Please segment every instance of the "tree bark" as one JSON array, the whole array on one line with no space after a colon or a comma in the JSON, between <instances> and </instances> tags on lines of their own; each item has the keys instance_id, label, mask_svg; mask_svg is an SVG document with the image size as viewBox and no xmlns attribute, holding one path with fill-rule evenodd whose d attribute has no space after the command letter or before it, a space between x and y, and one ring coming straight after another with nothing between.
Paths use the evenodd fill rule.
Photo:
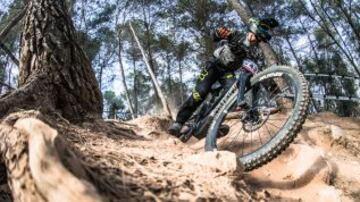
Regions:
<instances>
[{"instance_id":1,"label":"tree bark","mask_svg":"<svg viewBox=\"0 0 360 202\"><path fill-rule=\"evenodd\" d=\"M0 153L7 170L7 178L14 201L22 201L26 202L37 201L41 202L50 201L60 202L61 201L83 201L98 202L102 200L95 188L90 183L85 181L88 177L88 173L84 166L66 146L56 130L38 119L42 115L35 111L29 111L12 114L5 119L0 125L0 141L3 143L0 149ZM65 168L65 163L72 172Z\"/></svg>"},{"instance_id":2,"label":"tree bark","mask_svg":"<svg viewBox=\"0 0 360 202\"><path fill-rule=\"evenodd\" d=\"M238 14L244 23L247 24L249 23L249 20L252 16L251 12L245 3L241 1L240 2L237 0L227 0L228 4L230 4ZM261 43L260 41L259 46L263 53L266 61L268 67L269 66L274 65L278 63L278 60L275 52L270 45L270 44L262 42Z\"/></svg>"},{"instance_id":3,"label":"tree bark","mask_svg":"<svg viewBox=\"0 0 360 202\"><path fill-rule=\"evenodd\" d=\"M139 48L140 49L143 56L143 59L147 67L148 71L155 86L155 92L159 94L158 95L160 99L163 106L164 111L168 117L174 118L173 117L167 101L165 98L164 94L163 94L158 82L148 62L147 57L145 53L143 48L142 48L139 40L130 22L129 24L130 28L136 41Z\"/></svg>"},{"instance_id":4,"label":"tree bark","mask_svg":"<svg viewBox=\"0 0 360 202\"><path fill-rule=\"evenodd\" d=\"M22 48L20 54L19 89L0 100L0 117L4 116L8 111L17 108L48 110L55 110L61 113L62 116L74 122L81 121L90 118L100 118L102 111L102 96L97 83L94 72L88 59L83 51L76 42L75 35L75 31L71 21L67 14L63 0L30 0L28 4L24 25L24 29L21 40Z\"/></svg>"}]
</instances>

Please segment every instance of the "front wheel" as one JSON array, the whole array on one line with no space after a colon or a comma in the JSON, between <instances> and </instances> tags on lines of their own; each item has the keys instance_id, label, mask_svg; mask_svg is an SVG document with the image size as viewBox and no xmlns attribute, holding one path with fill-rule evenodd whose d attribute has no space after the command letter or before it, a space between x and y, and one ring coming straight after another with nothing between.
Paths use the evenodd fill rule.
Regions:
<instances>
[{"instance_id":1,"label":"front wheel","mask_svg":"<svg viewBox=\"0 0 360 202\"><path fill-rule=\"evenodd\" d=\"M228 98L214 118L209 128L206 139L205 147L206 151L212 151L217 149L234 151L238 156L238 158L246 171L252 170L265 164L273 159L289 146L296 136L305 120L309 99L309 93L307 81L304 77L298 70L284 66L272 66L254 76L251 80L251 87L246 95L248 104L250 106L242 116L237 116L238 112L234 111L236 107L237 90L230 92ZM225 137L217 138L219 128L224 125L230 126L230 131Z\"/></svg>"}]
</instances>

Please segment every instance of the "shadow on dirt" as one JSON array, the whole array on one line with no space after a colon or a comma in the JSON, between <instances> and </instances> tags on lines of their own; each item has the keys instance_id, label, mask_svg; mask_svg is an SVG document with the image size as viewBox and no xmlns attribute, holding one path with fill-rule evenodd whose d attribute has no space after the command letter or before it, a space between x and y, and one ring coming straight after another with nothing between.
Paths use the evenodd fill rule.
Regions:
<instances>
[{"instance_id":1,"label":"shadow on dirt","mask_svg":"<svg viewBox=\"0 0 360 202\"><path fill-rule=\"evenodd\" d=\"M331 175L336 175L337 171L337 167L334 165L329 165L324 158L320 157L319 157L301 176L295 179L288 181L289 180L279 181L273 181L264 179L260 179L249 175L247 174L244 175L244 179L249 185L254 187L255 188L265 189L268 188L274 188L283 190L287 190L300 188L305 186L311 182L318 174L322 169L328 166L331 166L330 170L333 172L327 176L324 180L329 183L331 183L333 176Z\"/></svg>"}]
</instances>

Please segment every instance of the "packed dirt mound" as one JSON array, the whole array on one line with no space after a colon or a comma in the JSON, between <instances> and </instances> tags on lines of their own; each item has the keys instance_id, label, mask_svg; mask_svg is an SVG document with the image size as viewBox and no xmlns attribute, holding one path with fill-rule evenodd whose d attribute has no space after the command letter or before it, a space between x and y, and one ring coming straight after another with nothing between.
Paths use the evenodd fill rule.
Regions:
<instances>
[{"instance_id":1,"label":"packed dirt mound","mask_svg":"<svg viewBox=\"0 0 360 202\"><path fill-rule=\"evenodd\" d=\"M193 150L175 138L171 137L165 132L170 122L167 118L146 116L126 123L108 119L107 123L112 125L121 126L122 130L134 130L137 136L125 138L112 130L104 131L99 131L99 126L93 123L83 124L87 129L80 127L66 128L72 131L67 137L68 141L74 143L73 147L82 153L83 159L102 180L110 186L101 191L110 196L109 199L115 201L193 201L197 200L206 201L221 199L225 201L248 201L256 196L254 194L239 176L241 176L241 167L237 164L236 157L233 153L224 151L208 153ZM101 123L103 129L104 124Z\"/></svg>"},{"instance_id":2,"label":"packed dirt mound","mask_svg":"<svg viewBox=\"0 0 360 202\"><path fill-rule=\"evenodd\" d=\"M242 173L237 165L234 153L229 152L218 154L205 153L202 151L203 141L195 142L186 145L173 138L167 136L166 131L169 122L162 118L156 117L143 117L131 122L139 127L136 131L151 134L162 134L157 136L152 135L152 146L165 144L166 152L157 156L164 161L172 155L172 161L178 158L177 163L181 163L181 172L191 178L186 167L200 166L215 170L220 174L224 172L232 174L222 175L223 179L228 179L231 183L227 185L226 191L218 189L219 183L216 179L212 178L212 174L206 172L204 168L199 172L205 175L196 174L196 182L201 182L201 186L213 189L219 199L230 200L235 200L238 193L234 187L239 181L245 190L252 190L245 193L247 197L257 200L264 199L268 200L287 201L360 201L360 120L351 118L341 118L331 113L323 113L309 117L295 142L280 156L268 164L254 171L247 173ZM196 200L195 195L187 194L189 199ZM154 152L151 147L144 153L150 153ZM136 154L143 157L141 150ZM216 159L217 155L222 156L220 160ZM156 146L158 151L160 146ZM197 178L204 177L204 179Z\"/></svg>"},{"instance_id":3,"label":"packed dirt mound","mask_svg":"<svg viewBox=\"0 0 360 202\"><path fill-rule=\"evenodd\" d=\"M289 200L314 201L360 201L360 119L342 118L330 113L324 113L309 117L305 123L301 132L293 144L281 155L276 159L268 164L256 170L245 175L245 181L254 189L259 193L263 193L271 198L281 198Z\"/></svg>"},{"instance_id":4,"label":"packed dirt mound","mask_svg":"<svg viewBox=\"0 0 360 202\"><path fill-rule=\"evenodd\" d=\"M128 122L128 123L134 125L132 126L136 126L133 129L137 134L146 138L152 139L156 138L157 139L164 139L168 138L168 134L167 134L166 130L169 126L171 121L167 118L166 117L152 116L146 115L138 118Z\"/></svg>"},{"instance_id":5,"label":"packed dirt mound","mask_svg":"<svg viewBox=\"0 0 360 202\"><path fill-rule=\"evenodd\" d=\"M293 144L277 158L268 164L252 172L244 173L236 158L236 154L228 151L208 152L203 151L203 139L197 142L194 138L191 143L185 144L167 134L166 129L170 122L167 118L146 116L129 122L123 122L115 120L99 120L78 125L73 125L61 117L56 118L42 117L31 112L31 120L48 131L53 131L54 136L49 136L47 141L53 141L51 148L55 149L59 147L62 151L59 155L64 166L85 186L89 187L93 194L100 197L106 201L325 201L360 201L360 157L359 153L360 137L360 119L341 118L328 113L311 116L305 123L303 129ZM9 187L2 183L0 187L0 201L11 201ZM22 118L17 121L14 127L33 127L27 119L26 114L20 113ZM26 150L27 143L19 142L18 146ZM60 136L62 144L55 144L56 136ZM25 161L14 161L15 169ZM34 131L30 137L37 137L38 132ZM12 118L2 124L14 122ZM18 176L18 172L12 172L11 176ZM47 178L53 177L51 173L47 172ZM25 134L20 140L27 140ZM37 156L30 153L30 159ZM37 143L30 138L29 143ZM39 184L46 190L45 184Z\"/></svg>"}]
</instances>

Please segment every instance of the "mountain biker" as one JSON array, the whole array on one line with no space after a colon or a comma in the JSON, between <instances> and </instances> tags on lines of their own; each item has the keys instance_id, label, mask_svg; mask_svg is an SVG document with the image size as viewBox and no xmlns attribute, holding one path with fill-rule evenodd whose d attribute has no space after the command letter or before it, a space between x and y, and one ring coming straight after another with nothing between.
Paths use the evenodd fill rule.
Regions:
<instances>
[{"instance_id":1,"label":"mountain biker","mask_svg":"<svg viewBox=\"0 0 360 202\"><path fill-rule=\"evenodd\" d=\"M271 38L269 30L278 26L278 22L274 19L270 18L264 19L251 18L250 21L249 31L245 33L237 30L233 31L225 27L218 28L212 33L213 41L218 43L218 47L215 51L212 59L206 62L206 66L202 69L191 95L182 105L177 115L176 120L168 129L169 133L179 138L181 129L186 121L190 118L192 114L202 102L210 91L212 86L216 81L220 82L223 88L227 89L235 82L235 71L242 67L243 60L249 56L251 47L255 46L261 41L268 42ZM245 86L249 84L250 77L256 72L250 68L241 69L240 79L238 84L240 93L238 97L236 110L240 111L246 108L246 103L244 99Z\"/></svg>"}]
</instances>

